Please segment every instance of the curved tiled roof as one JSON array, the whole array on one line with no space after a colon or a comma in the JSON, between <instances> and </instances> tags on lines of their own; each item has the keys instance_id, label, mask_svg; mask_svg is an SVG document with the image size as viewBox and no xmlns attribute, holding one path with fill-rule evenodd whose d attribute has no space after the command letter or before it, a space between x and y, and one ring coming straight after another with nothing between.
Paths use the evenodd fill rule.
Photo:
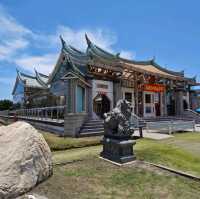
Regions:
<instances>
[{"instance_id":1,"label":"curved tiled roof","mask_svg":"<svg viewBox=\"0 0 200 199\"><path fill-rule=\"evenodd\" d=\"M117 61L118 60L118 56L116 55L110 54L112 53L107 52L99 47L92 43L86 33L85 36L88 46L87 51L86 51L89 56L95 56L106 59L114 61Z\"/></svg>"},{"instance_id":2,"label":"curved tiled roof","mask_svg":"<svg viewBox=\"0 0 200 199\"><path fill-rule=\"evenodd\" d=\"M43 86L37 81L36 77L29 75L26 74L21 72L18 72L18 76L21 81L24 82L27 87L32 87L43 88Z\"/></svg>"},{"instance_id":3,"label":"curved tiled roof","mask_svg":"<svg viewBox=\"0 0 200 199\"><path fill-rule=\"evenodd\" d=\"M84 76L87 74L87 66L89 58L87 54L78 50L70 45L67 45L61 35L60 38L62 45L61 53L60 54L56 64L52 72L49 77L48 83L50 83L53 79L61 66L62 61L63 63L63 58L65 58L65 65L66 69L68 68L67 64L68 65L71 67L81 75Z\"/></svg>"},{"instance_id":4,"label":"curved tiled roof","mask_svg":"<svg viewBox=\"0 0 200 199\"><path fill-rule=\"evenodd\" d=\"M36 78L39 83L43 86L47 88L48 88L48 83L47 85L48 81L48 76L45 75L41 73L37 72L36 68L35 70Z\"/></svg>"},{"instance_id":5,"label":"curved tiled roof","mask_svg":"<svg viewBox=\"0 0 200 199\"><path fill-rule=\"evenodd\" d=\"M42 83L37 77L37 75L35 76L30 75L20 72L17 68L16 72L17 70L17 75L14 87L12 93L13 95L15 91L18 83L19 83L19 81L25 86L30 88L34 88L45 89L48 87ZM42 82L45 78L47 82L48 77L43 74L39 73L37 74L43 79Z\"/></svg>"},{"instance_id":6,"label":"curved tiled roof","mask_svg":"<svg viewBox=\"0 0 200 199\"><path fill-rule=\"evenodd\" d=\"M87 54L83 52L82 52L75 48L70 45L67 45L66 43L60 35L60 37L62 45L62 51L63 53L68 55L76 64L77 61L80 65L81 64L85 65L88 61L89 58Z\"/></svg>"},{"instance_id":7,"label":"curved tiled roof","mask_svg":"<svg viewBox=\"0 0 200 199\"><path fill-rule=\"evenodd\" d=\"M62 57L65 56L71 63L72 61L72 65L75 65L78 70L85 75L87 75L87 66L91 64L95 66L95 62L97 63L99 62L98 66L102 65L102 67L107 64L109 66L116 67L116 71L117 69L118 68L125 69L129 68L130 70L137 71L144 73L148 73L153 75L157 75L165 78L181 80L181 81L185 80L189 80L189 81L193 82L197 81L193 78L190 78L184 77L184 71L177 72L165 68L156 63L154 59L143 61L130 60L123 58L121 58L119 53L115 55L111 53L104 50L93 43L85 33L85 37L87 42L88 47L87 48L86 53L80 51L70 45L67 45L65 41L64 41L62 37L60 37L62 44L62 50L56 65L50 77L49 82L51 81L57 70L58 66L61 61Z\"/></svg>"},{"instance_id":8,"label":"curved tiled roof","mask_svg":"<svg viewBox=\"0 0 200 199\"><path fill-rule=\"evenodd\" d=\"M194 78L190 78L184 77L184 71L182 71L178 72L167 69L166 68L161 66L155 62L155 59L148 60L144 61L128 60L129 59L122 58L119 56L120 54L115 55L108 52L104 50L92 43L92 42L88 37L86 34L86 40L88 45L87 52L89 55L94 57L95 58L100 59L105 61L119 63L126 68L126 66L128 66L132 67L132 70L137 70L145 73L149 73L154 75L158 75L166 78L183 80L196 81Z\"/></svg>"}]
</instances>

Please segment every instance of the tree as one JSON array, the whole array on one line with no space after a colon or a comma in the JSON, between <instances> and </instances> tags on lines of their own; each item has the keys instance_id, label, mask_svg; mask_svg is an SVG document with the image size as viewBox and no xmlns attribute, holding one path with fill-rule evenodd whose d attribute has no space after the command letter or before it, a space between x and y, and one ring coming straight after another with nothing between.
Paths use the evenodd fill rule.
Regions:
<instances>
[{"instance_id":1,"label":"tree","mask_svg":"<svg viewBox=\"0 0 200 199\"><path fill-rule=\"evenodd\" d=\"M0 100L0 111L7 110L8 110L12 109L13 103L13 102L7 99L3 99L5 100Z\"/></svg>"}]
</instances>

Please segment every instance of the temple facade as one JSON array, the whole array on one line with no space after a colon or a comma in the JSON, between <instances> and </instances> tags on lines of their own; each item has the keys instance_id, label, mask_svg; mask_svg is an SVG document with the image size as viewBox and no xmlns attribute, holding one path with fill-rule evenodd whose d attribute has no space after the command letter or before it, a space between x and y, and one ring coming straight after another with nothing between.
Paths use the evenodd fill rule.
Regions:
<instances>
[{"instance_id":1,"label":"temple facade","mask_svg":"<svg viewBox=\"0 0 200 199\"><path fill-rule=\"evenodd\" d=\"M38 105L45 104L49 106L61 105L65 105L66 109L65 114L65 131L73 134L79 131L82 124L90 118L95 119L103 118L104 113L109 112L116 104L119 99L127 99L132 105L132 109L135 114L141 117L153 117L181 115L184 109L196 109L195 105L197 98L196 93L191 89L198 84L195 78L186 78L183 71L177 72L169 70L157 64L154 59L145 61L138 61L121 58L119 54L112 54L102 49L93 43L86 34L86 41L88 46L86 52L82 52L66 43L61 36L62 48L56 64L50 75L46 76L36 71L35 77L18 72L15 86L13 92L14 99L18 100L22 100L25 105L33 106L37 105L36 100ZM41 103L40 99L45 100Z\"/></svg>"},{"instance_id":2,"label":"temple facade","mask_svg":"<svg viewBox=\"0 0 200 199\"><path fill-rule=\"evenodd\" d=\"M13 98L13 102L16 103L20 104L20 108L25 108L40 107L53 104L52 103L50 99L49 101L49 91L47 83L48 81L48 76L38 72L35 69L35 75L26 74L21 72L18 69L15 84L12 92Z\"/></svg>"}]
</instances>

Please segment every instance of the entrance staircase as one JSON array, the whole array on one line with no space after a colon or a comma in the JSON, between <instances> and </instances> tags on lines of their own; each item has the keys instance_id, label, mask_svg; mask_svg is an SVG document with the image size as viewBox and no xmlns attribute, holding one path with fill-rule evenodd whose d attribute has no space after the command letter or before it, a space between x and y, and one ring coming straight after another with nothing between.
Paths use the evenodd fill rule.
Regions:
<instances>
[{"instance_id":1,"label":"entrance staircase","mask_svg":"<svg viewBox=\"0 0 200 199\"><path fill-rule=\"evenodd\" d=\"M103 120L99 119L88 119L83 125L80 130L79 138L80 137L85 137L94 136L98 136L103 135L104 131Z\"/></svg>"},{"instance_id":2,"label":"entrance staircase","mask_svg":"<svg viewBox=\"0 0 200 199\"><path fill-rule=\"evenodd\" d=\"M167 116L157 117L145 118L141 118L136 115L134 115L134 116L136 120L135 120L137 124L134 125L136 129L143 128L141 129L148 128L153 125L155 128L155 126L159 127L160 131L166 124L165 122L173 122L177 124L183 125L184 123L182 122L185 122L185 124L191 124L194 120L196 124L200 124L200 114L197 113L191 110L185 110L183 114L180 116ZM103 120L99 119L88 119L83 125L80 130L79 137L85 137L94 136L98 136L103 135L104 131Z\"/></svg>"},{"instance_id":3,"label":"entrance staircase","mask_svg":"<svg viewBox=\"0 0 200 199\"><path fill-rule=\"evenodd\" d=\"M83 125L80 130L79 137L83 137L96 136L100 136L104 134L104 123L102 119L88 119ZM134 124L135 128L135 129L139 129L140 127L143 128L146 126L146 122L142 119L135 115L136 123L138 124Z\"/></svg>"}]
</instances>

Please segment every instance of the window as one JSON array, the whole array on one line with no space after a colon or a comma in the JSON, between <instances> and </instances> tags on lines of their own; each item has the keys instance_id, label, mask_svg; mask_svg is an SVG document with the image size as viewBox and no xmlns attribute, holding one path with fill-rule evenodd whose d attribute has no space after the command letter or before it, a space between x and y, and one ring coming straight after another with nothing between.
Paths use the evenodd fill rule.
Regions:
<instances>
[{"instance_id":1,"label":"window","mask_svg":"<svg viewBox=\"0 0 200 199\"><path fill-rule=\"evenodd\" d=\"M125 97L124 95L125 99L126 100L131 103L132 103L132 93L128 92L125 92Z\"/></svg>"},{"instance_id":2,"label":"window","mask_svg":"<svg viewBox=\"0 0 200 199\"><path fill-rule=\"evenodd\" d=\"M83 112L85 109L85 88L81 87L82 86L77 86L76 93L76 111L79 112Z\"/></svg>"},{"instance_id":3,"label":"window","mask_svg":"<svg viewBox=\"0 0 200 199\"><path fill-rule=\"evenodd\" d=\"M151 113L152 111L151 110L151 106L146 106L145 109L145 113Z\"/></svg>"},{"instance_id":4,"label":"window","mask_svg":"<svg viewBox=\"0 0 200 199\"><path fill-rule=\"evenodd\" d=\"M145 103L151 103L151 94L145 94Z\"/></svg>"}]
</instances>

